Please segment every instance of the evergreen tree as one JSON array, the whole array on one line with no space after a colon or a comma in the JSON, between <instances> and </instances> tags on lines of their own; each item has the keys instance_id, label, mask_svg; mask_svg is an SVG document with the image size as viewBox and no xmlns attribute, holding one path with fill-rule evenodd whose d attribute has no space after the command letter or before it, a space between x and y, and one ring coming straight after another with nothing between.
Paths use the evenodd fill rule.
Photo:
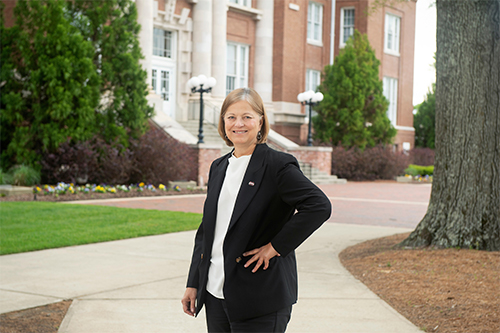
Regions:
<instances>
[{"instance_id":1,"label":"evergreen tree","mask_svg":"<svg viewBox=\"0 0 500 333\"><path fill-rule=\"evenodd\" d=\"M383 94L383 85L379 78L379 67L380 63L369 44L367 36L355 31L354 35L347 43L345 47L336 58L334 65L327 65L324 70L323 79L319 89L324 95L324 99L316 108L318 115L313 118L315 137L320 140L335 145L339 144L345 147L358 147L363 150L366 146L372 147L378 144L385 144L390 143L396 132L386 114L389 103Z\"/></svg>"},{"instance_id":2,"label":"evergreen tree","mask_svg":"<svg viewBox=\"0 0 500 333\"><path fill-rule=\"evenodd\" d=\"M417 106L417 112L414 116L415 140L415 146L434 149L435 147L435 105L436 101L435 90L435 84L432 85L432 90L428 92L424 102L423 102Z\"/></svg>"},{"instance_id":3,"label":"evergreen tree","mask_svg":"<svg viewBox=\"0 0 500 333\"><path fill-rule=\"evenodd\" d=\"M142 57L138 39L140 26L137 22L137 11L135 3L130 0L94 0L90 1L69 1L68 6L74 22L86 39L91 41L95 51L93 60L101 78L99 87L102 98L98 108L99 119L99 125L102 129L102 134L107 141L118 138L124 146L128 146L128 134L136 138L145 132L148 118L153 115L153 108L148 105L146 98L147 92L146 73L142 68L139 61Z\"/></svg>"},{"instance_id":4,"label":"evergreen tree","mask_svg":"<svg viewBox=\"0 0 500 333\"><path fill-rule=\"evenodd\" d=\"M65 13L65 2L61 0L27 1L19 0L15 9L16 23L14 27L6 29L2 23L2 43L0 82L4 83L1 87L1 156L2 167L7 168L15 164L23 164L34 165L40 159L40 153L54 149L69 138L76 140L86 140L96 132L95 122L96 118L95 110L99 100L99 77L92 61L94 54L92 44L84 38L78 29L72 26Z\"/></svg>"},{"instance_id":5,"label":"evergreen tree","mask_svg":"<svg viewBox=\"0 0 500 333\"><path fill-rule=\"evenodd\" d=\"M141 53L137 37L140 27L136 22L137 14L135 4L130 0L109 0L81 1L51 0L33 1L19 0L15 9L16 26L6 29L2 26L2 57L1 82L6 82L1 88L1 163L4 168L21 163L34 165L40 159L40 155L54 150L69 138L74 143L86 140L97 135L111 142L118 142L127 147L130 137L136 138L146 131L147 119L151 117L153 110L147 103L146 96L147 92L146 73L139 64Z\"/></svg>"}]
</instances>

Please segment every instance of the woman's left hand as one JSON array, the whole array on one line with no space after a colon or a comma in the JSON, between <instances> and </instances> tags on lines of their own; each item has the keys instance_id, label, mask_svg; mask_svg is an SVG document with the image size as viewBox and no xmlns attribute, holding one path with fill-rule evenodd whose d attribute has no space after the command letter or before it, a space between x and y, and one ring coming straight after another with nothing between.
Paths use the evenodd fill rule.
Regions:
<instances>
[{"instance_id":1,"label":"woman's left hand","mask_svg":"<svg viewBox=\"0 0 500 333\"><path fill-rule=\"evenodd\" d=\"M253 255L253 257L247 261L247 262L244 266L245 268L249 267L252 263L257 262L252 272L253 273L257 272L257 271L262 264L264 264L263 270L266 270L269 266L269 260L276 256L281 256L274 248L270 242L268 244L259 248L243 253L243 256L248 256Z\"/></svg>"}]
</instances>

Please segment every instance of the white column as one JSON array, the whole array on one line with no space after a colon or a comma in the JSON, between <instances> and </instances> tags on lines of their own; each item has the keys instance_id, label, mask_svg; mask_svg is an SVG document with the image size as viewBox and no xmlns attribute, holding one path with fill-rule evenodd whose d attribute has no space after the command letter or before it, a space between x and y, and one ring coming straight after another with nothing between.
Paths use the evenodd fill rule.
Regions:
<instances>
[{"instance_id":1,"label":"white column","mask_svg":"<svg viewBox=\"0 0 500 333\"><path fill-rule=\"evenodd\" d=\"M330 43L330 65L333 65L334 61L334 51L335 31L335 25L336 5L336 0L332 0L331 3L331 24Z\"/></svg>"},{"instance_id":2,"label":"white column","mask_svg":"<svg viewBox=\"0 0 500 333\"><path fill-rule=\"evenodd\" d=\"M217 80L217 84L212 90L212 96L223 98L225 97L226 71L226 54L227 32L227 9L228 9L226 1L215 0L213 3L213 11L212 16L213 18L212 25L212 76Z\"/></svg>"},{"instance_id":3,"label":"white column","mask_svg":"<svg viewBox=\"0 0 500 333\"><path fill-rule=\"evenodd\" d=\"M147 72L147 81L148 87L151 87L152 77L152 63L153 41L153 0L135 0L136 4L138 16L137 21L141 25L141 29L139 33L139 41L144 57L145 58L140 60L143 67Z\"/></svg>"},{"instance_id":4,"label":"white column","mask_svg":"<svg viewBox=\"0 0 500 333\"><path fill-rule=\"evenodd\" d=\"M263 12L262 17L260 21L257 21L256 28L255 55L255 60L254 85L255 89L260 95L265 103L272 103L272 82L273 78L272 74L273 70L273 35L274 13L274 0L257 0L257 8Z\"/></svg>"},{"instance_id":5,"label":"white column","mask_svg":"<svg viewBox=\"0 0 500 333\"><path fill-rule=\"evenodd\" d=\"M211 71L212 59L212 0L198 0L193 9L193 49L192 58L193 62L192 71L193 69L192 75L195 76L202 74L208 77L212 75ZM216 2L220 2L220 0L216 0Z\"/></svg>"}]
</instances>

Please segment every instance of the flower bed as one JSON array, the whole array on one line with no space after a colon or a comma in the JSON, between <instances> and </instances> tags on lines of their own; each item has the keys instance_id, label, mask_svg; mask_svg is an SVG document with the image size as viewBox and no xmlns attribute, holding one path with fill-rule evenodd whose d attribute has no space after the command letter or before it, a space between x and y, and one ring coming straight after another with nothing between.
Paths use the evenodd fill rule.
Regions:
<instances>
[{"instance_id":1,"label":"flower bed","mask_svg":"<svg viewBox=\"0 0 500 333\"><path fill-rule=\"evenodd\" d=\"M177 185L170 188L160 183L157 187L151 184L139 183L140 184L120 185L92 184L87 184L83 186L79 186L69 183L60 182L56 185L41 185L33 187L33 194L20 195L4 197L0 198L0 201L30 201L34 200L43 201L63 201L86 200L99 199L120 198L135 197L158 196L185 194L191 194L206 193L206 189L194 188L182 189Z\"/></svg>"},{"instance_id":2,"label":"flower bed","mask_svg":"<svg viewBox=\"0 0 500 333\"><path fill-rule=\"evenodd\" d=\"M419 175L414 176L407 174L404 175L406 176L401 176L397 177L397 181L399 182L416 183L432 183L433 179L433 176L427 175L423 176Z\"/></svg>"},{"instance_id":3,"label":"flower bed","mask_svg":"<svg viewBox=\"0 0 500 333\"><path fill-rule=\"evenodd\" d=\"M85 193L113 193L124 192L126 193L131 191L144 192L145 189L153 192L160 191L166 192L170 190L180 192L181 190L179 186L175 186L171 189L168 189L165 185L161 184L157 188L151 184L146 185L146 184L142 182L138 184L124 185L115 185L117 186L102 184L98 185L94 184L87 184L84 186L76 186L72 183L68 184L60 181L56 186L49 185L35 186L33 190L33 194L48 195L53 195L57 196L66 194Z\"/></svg>"}]
</instances>

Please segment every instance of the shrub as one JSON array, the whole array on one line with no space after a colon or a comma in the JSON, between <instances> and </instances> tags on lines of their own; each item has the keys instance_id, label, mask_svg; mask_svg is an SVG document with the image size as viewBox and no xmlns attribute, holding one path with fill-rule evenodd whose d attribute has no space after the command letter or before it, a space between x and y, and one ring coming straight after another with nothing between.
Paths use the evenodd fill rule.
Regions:
<instances>
[{"instance_id":1,"label":"shrub","mask_svg":"<svg viewBox=\"0 0 500 333\"><path fill-rule=\"evenodd\" d=\"M187 145L177 141L155 127L151 127L140 139L131 140L130 146L126 148L116 142L110 144L99 138L94 138L88 141L72 144L68 141L61 145L53 153L45 155L41 161L43 178L44 183L54 184L58 182L72 183L123 184L144 182L148 184L165 184L173 180L192 180L197 178L197 167L195 151Z\"/></svg>"},{"instance_id":2,"label":"shrub","mask_svg":"<svg viewBox=\"0 0 500 333\"><path fill-rule=\"evenodd\" d=\"M40 172L29 166L25 165L18 165L13 167L10 171L12 175L12 184L22 186L32 186L36 184L39 184L41 179Z\"/></svg>"},{"instance_id":3,"label":"shrub","mask_svg":"<svg viewBox=\"0 0 500 333\"><path fill-rule=\"evenodd\" d=\"M133 167L133 154L130 150L115 142L111 144L106 143L103 139L95 139L94 148L97 154L97 161L98 167L92 174L91 180L93 183L108 184L124 184L130 182L130 177Z\"/></svg>"},{"instance_id":4,"label":"shrub","mask_svg":"<svg viewBox=\"0 0 500 333\"><path fill-rule=\"evenodd\" d=\"M1 168L0 170L0 185L7 184L12 184L13 178L12 180L12 175L10 173L4 172Z\"/></svg>"},{"instance_id":5,"label":"shrub","mask_svg":"<svg viewBox=\"0 0 500 333\"><path fill-rule=\"evenodd\" d=\"M44 183L54 184L58 182L73 183L85 183L90 180L95 178L95 174L98 168L98 156L94 145L90 140L72 145L69 140L59 146L57 150L49 154L44 155L41 162L42 168L42 177Z\"/></svg>"},{"instance_id":6,"label":"shrub","mask_svg":"<svg viewBox=\"0 0 500 333\"><path fill-rule=\"evenodd\" d=\"M180 142L174 139L161 130L151 126L148 132L130 146L133 158L133 165L130 177L130 182L138 182L143 181L147 183L158 184L162 183L165 184L169 181L178 180L195 180L197 177L197 162L195 151L186 144Z\"/></svg>"},{"instance_id":7,"label":"shrub","mask_svg":"<svg viewBox=\"0 0 500 333\"><path fill-rule=\"evenodd\" d=\"M398 152L393 152L392 148L381 145L372 148L368 148L363 151L354 147L347 150L340 146L334 147L332 154L332 174L351 180L365 180L388 179L393 179L402 173L409 163L409 156Z\"/></svg>"},{"instance_id":8,"label":"shrub","mask_svg":"<svg viewBox=\"0 0 500 333\"><path fill-rule=\"evenodd\" d=\"M414 121L413 120L415 131L415 147L427 147L433 149L435 148L435 137L436 107L436 103L435 84L433 84L431 90L429 90L424 101L420 104L416 106L417 112L413 117Z\"/></svg>"},{"instance_id":9,"label":"shrub","mask_svg":"<svg viewBox=\"0 0 500 333\"><path fill-rule=\"evenodd\" d=\"M405 168L405 173L412 176L418 176L416 175L424 176L426 175L433 176L434 166L422 166L411 164L410 164L406 170Z\"/></svg>"},{"instance_id":10,"label":"shrub","mask_svg":"<svg viewBox=\"0 0 500 333\"><path fill-rule=\"evenodd\" d=\"M415 148L411 150L410 151L410 160L412 164L421 165L434 165L435 156L435 152L433 149L429 148Z\"/></svg>"}]
</instances>

